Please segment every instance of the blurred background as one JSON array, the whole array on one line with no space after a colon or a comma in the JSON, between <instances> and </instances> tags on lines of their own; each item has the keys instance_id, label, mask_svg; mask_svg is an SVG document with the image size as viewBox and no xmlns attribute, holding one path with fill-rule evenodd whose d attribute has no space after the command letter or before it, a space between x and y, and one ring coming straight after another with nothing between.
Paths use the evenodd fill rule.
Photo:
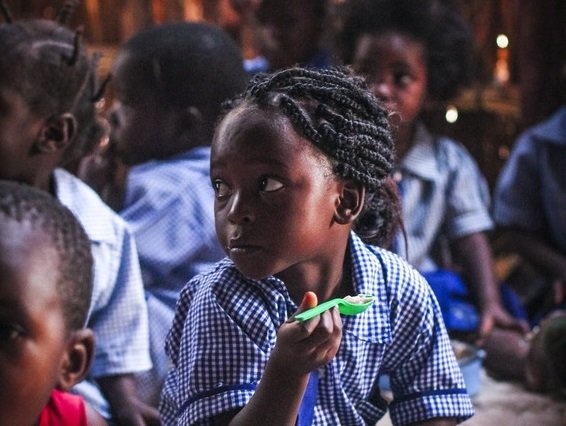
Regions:
<instances>
[{"instance_id":1,"label":"blurred background","mask_svg":"<svg viewBox=\"0 0 566 426\"><path fill-rule=\"evenodd\" d=\"M564 99L562 79L566 78L566 0L460 0L461 8L473 29L476 38L475 82L457 98L441 105L434 105L427 113L426 119L433 131L451 136L465 144L478 163L492 187L518 133L526 127L539 121L550 114ZM255 54L250 31L231 7L229 0L82 0L79 8L73 19L72 26L84 26L85 40L90 48L101 53L100 72L103 76L108 73L117 47L137 30L156 23L180 20L203 20L220 25L231 33L241 46L244 56L251 57ZM41 17L52 18L65 0L6 0L16 19ZM330 0L334 6L347 7L347 0ZM331 19L329 29L335 24L339 25L340 17L337 12Z\"/></svg>"}]
</instances>

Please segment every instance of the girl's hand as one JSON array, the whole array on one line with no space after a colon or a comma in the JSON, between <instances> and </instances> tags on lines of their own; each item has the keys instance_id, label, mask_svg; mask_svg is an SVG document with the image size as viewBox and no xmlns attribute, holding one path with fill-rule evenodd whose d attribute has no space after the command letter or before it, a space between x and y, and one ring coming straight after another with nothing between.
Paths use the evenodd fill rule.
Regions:
<instances>
[{"instance_id":1,"label":"girl's hand","mask_svg":"<svg viewBox=\"0 0 566 426\"><path fill-rule=\"evenodd\" d=\"M303 376L326 364L334 358L340 346L342 334L342 322L337 308L334 308L306 322L295 321L293 316L281 326L278 332L276 345L271 356L271 361L284 371L298 377ZM306 292L297 313L303 312L317 305L317 296L312 292Z\"/></svg>"},{"instance_id":2,"label":"girl's hand","mask_svg":"<svg viewBox=\"0 0 566 426\"><path fill-rule=\"evenodd\" d=\"M494 328L497 328L516 331L524 334L528 332L528 325L525 321L515 318L508 313L501 305L494 304L490 308L485 310L482 314L479 332L479 339L477 343L481 345Z\"/></svg>"}]
</instances>

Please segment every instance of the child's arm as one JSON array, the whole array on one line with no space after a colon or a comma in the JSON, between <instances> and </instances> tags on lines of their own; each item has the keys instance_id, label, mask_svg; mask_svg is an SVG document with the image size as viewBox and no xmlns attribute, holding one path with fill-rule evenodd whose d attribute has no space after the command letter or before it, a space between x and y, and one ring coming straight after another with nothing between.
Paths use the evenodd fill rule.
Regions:
<instances>
[{"instance_id":1,"label":"child's arm","mask_svg":"<svg viewBox=\"0 0 566 426\"><path fill-rule=\"evenodd\" d=\"M477 232L458 239L454 243L454 249L464 268L465 275L471 284L473 293L479 305L481 316L481 322L479 331L480 339L485 338L495 326L507 329L515 329L519 331L527 331L527 325L511 316L503 307L495 278L491 251L486 237L483 233Z\"/></svg>"},{"instance_id":2,"label":"child's arm","mask_svg":"<svg viewBox=\"0 0 566 426\"><path fill-rule=\"evenodd\" d=\"M100 386L103 393L109 402L112 410L114 419L118 425L159 425L159 412L154 408L149 406L141 401L137 393L134 377L130 374L124 374L97 378L97 381Z\"/></svg>"},{"instance_id":3,"label":"child's arm","mask_svg":"<svg viewBox=\"0 0 566 426\"><path fill-rule=\"evenodd\" d=\"M229 418L234 412L216 418L214 424L246 425L257 424L284 425L295 425L302 398L309 380L309 373L326 364L334 358L340 345L342 333L342 323L337 308L333 309L304 323L291 319L282 325L277 334L277 341L268 361L263 375L257 389L247 405L230 420ZM315 294L310 292L305 295L298 312L302 312L317 305Z\"/></svg>"},{"instance_id":4,"label":"child's arm","mask_svg":"<svg viewBox=\"0 0 566 426\"><path fill-rule=\"evenodd\" d=\"M541 232L536 232L514 228L501 228L502 235L501 242L504 250L518 253L550 277L566 282L566 254L560 252L551 247L543 237Z\"/></svg>"},{"instance_id":5,"label":"child's arm","mask_svg":"<svg viewBox=\"0 0 566 426\"><path fill-rule=\"evenodd\" d=\"M88 404L86 404L85 407L86 411L87 425L90 426L108 426L108 424L104 418L93 408Z\"/></svg>"}]
</instances>

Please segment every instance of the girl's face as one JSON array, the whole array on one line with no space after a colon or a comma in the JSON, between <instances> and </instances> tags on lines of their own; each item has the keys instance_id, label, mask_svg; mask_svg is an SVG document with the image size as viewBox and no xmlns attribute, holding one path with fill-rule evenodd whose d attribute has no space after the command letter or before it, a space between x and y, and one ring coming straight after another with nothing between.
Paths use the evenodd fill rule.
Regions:
<instances>
[{"instance_id":1,"label":"girl's face","mask_svg":"<svg viewBox=\"0 0 566 426\"><path fill-rule=\"evenodd\" d=\"M57 383L62 369L67 333L59 295L56 289L56 284L58 277L58 254L46 240L43 233L11 220L3 220L0 232L0 410L2 419L9 419L9 424L35 424L40 411L47 401L51 391Z\"/></svg>"},{"instance_id":2,"label":"girl's face","mask_svg":"<svg viewBox=\"0 0 566 426\"><path fill-rule=\"evenodd\" d=\"M219 125L212 145L211 178L216 193L215 208L216 231L220 241L229 256L244 275L257 280L274 274L287 283L293 278L311 276L334 255L337 250L338 233L343 232L333 218L340 194L341 181L333 176L330 161L307 140L296 133L286 117L265 112L254 107L244 106L229 113Z\"/></svg>"},{"instance_id":3,"label":"girl's face","mask_svg":"<svg viewBox=\"0 0 566 426\"><path fill-rule=\"evenodd\" d=\"M399 114L401 125L414 122L418 117L424 103L427 89L427 69L424 45L412 38L401 33L392 32L375 34L366 34L360 37L356 45L352 66L357 73L366 77L369 85L375 96L384 101L389 109Z\"/></svg>"}]
</instances>

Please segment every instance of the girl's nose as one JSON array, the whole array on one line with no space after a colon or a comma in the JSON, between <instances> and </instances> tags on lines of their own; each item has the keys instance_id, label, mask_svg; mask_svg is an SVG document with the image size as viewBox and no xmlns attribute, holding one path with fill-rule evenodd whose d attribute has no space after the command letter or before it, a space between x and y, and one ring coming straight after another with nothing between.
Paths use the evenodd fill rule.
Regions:
<instances>
[{"instance_id":1,"label":"girl's nose","mask_svg":"<svg viewBox=\"0 0 566 426\"><path fill-rule=\"evenodd\" d=\"M252 223L255 219L255 215L251 207L250 203L246 201L245 197L243 196L241 192L237 192L232 198L230 207L228 212L227 219L232 223L236 224L247 223Z\"/></svg>"},{"instance_id":2,"label":"girl's nose","mask_svg":"<svg viewBox=\"0 0 566 426\"><path fill-rule=\"evenodd\" d=\"M380 82L376 82L372 84L372 90L375 96L383 102L387 103L391 101L392 97L392 92L391 87L385 80Z\"/></svg>"}]
</instances>

